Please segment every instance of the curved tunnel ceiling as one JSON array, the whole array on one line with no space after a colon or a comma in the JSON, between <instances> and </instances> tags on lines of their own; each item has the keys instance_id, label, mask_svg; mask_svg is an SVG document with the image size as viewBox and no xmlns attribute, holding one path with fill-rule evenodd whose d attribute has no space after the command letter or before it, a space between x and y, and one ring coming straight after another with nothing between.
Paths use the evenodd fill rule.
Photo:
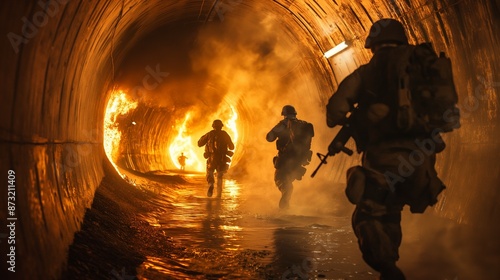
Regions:
<instances>
[{"instance_id":1,"label":"curved tunnel ceiling","mask_svg":"<svg viewBox=\"0 0 500 280\"><path fill-rule=\"evenodd\" d=\"M445 51L451 58L460 101L463 128L445 136L448 147L438 159L439 173L448 187L435 209L437 214L463 223L487 227L498 217L500 210L496 203L499 198L499 123L500 59L498 54L500 14L498 1L329 1L311 0L289 1L124 1L52 1L28 3L11 1L1 5L2 34L6 34L0 48L2 58L0 82L3 86L0 105L2 172L13 169L17 175L17 206L19 254L26 256L25 263L34 269L24 272L34 279L41 275L58 275L74 233L79 229L86 208L90 206L95 191L105 173L107 162L102 145L105 107L113 88L121 87L133 93L138 84L143 90L135 96L144 105L130 116L142 121L136 132L128 132L127 138L142 145L126 145L124 165L143 172L168 167L169 159L158 158L172 137L174 122L191 110L196 113L192 123L206 128L212 122L205 114L220 104L232 104L239 114L241 137L239 168L253 170L252 162L268 161L275 150L261 136L279 119L280 108L287 102L296 105L300 118L314 122L316 130L313 151L323 151L334 132L327 129L324 120L324 105L340 81L357 67L370 59L371 54L363 48L363 40L372 22L383 17L393 17L403 21L412 43L431 40L437 50ZM323 172L323 180L343 181L346 168L357 163L358 158L338 157ZM347 50L328 60L322 54L345 39L351 45ZM2 211L2 220L8 215Z\"/></svg>"}]
</instances>

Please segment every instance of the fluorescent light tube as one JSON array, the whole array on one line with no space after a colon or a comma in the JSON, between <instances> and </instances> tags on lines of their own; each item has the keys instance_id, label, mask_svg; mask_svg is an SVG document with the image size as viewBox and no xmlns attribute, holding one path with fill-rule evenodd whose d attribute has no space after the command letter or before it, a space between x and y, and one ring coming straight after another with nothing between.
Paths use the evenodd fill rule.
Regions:
<instances>
[{"instance_id":1,"label":"fluorescent light tube","mask_svg":"<svg viewBox=\"0 0 500 280\"><path fill-rule=\"evenodd\" d=\"M343 42L337 45L331 49L324 53L324 57L329 58L340 52L348 47L347 43L344 40Z\"/></svg>"}]
</instances>

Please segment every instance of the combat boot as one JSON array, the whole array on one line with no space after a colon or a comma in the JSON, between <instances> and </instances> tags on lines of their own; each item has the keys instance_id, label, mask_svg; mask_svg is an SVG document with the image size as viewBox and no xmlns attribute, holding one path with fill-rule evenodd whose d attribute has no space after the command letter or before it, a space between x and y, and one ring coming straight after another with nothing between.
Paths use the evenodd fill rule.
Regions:
<instances>
[{"instance_id":1,"label":"combat boot","mask_svg":"<svg viewBox=\"0 0 500 280\"><path fill-rule=\"evenodd\" d=\"M210 183L209 188L207 192L207 197L212 197L214 188L213 184L211 184Z\"/></svg>"},{"instance_id":2,"label":"combat boot","mask_svg":"<svg viewBox=\"0 0 500 280\"><path fill-rule=\"evenodd\" d=\"M380 278L378 279L383 280L406 280L406 279L402 271L394 264L392 265L390 265L382 267L380 271L381 273Z\"/></svg>"}]
</instances>

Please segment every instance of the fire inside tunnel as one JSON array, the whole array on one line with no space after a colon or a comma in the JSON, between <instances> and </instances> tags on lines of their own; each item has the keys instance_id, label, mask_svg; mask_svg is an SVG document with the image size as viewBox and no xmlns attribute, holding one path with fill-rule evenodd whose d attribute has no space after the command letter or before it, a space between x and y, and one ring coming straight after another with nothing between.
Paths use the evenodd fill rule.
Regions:
<instances>
[{"instance_id":1,"label":"fire inside tunnel","mask_svg":"<svg viewBox=\"0 0 500 280\"><path fill-rule=\"evenodd\" d=\"M0 215L3 224L0 234L3 275L11 279L59 279L68 265L68 251L85 225L86 214L96 202L98 190L106 188L105 180L119 173L118 184L136 185L141 175L166 175L181 179L197 174L203 177L205 169L203 149L197 146L197 139L211 129L213 119L221 119L235 144L227 186L233 197L244 197L243 184L252 194L247 200L259 201L249 212L277 207L272 160L277 148L265 140L265 134L279 121L282 105L293 104L299 117L314 124L313 152L324 152L337 130L327 128L325 120L325 105L343 78L370 59L372 54L363 45L372 22L382 18L394 18L402 21L411 44L428 41L451 58L461 114L461 128L444 136L448 148L438 156L437 169L446 187L437 204L426 212L426 217L445 220L466 237L466 242L440 229L441 223L415 221L405 237L419 244L410 231L427 226L437 242L447 242L458 266L472 268L460 270L451 279L498 279L498 242L488 239L498 235L500 164L499 124L500 60L497 49L500 42L500 2L496 0L369 1L285 0L238 0L120 1L47 0L43 1L6 1L0 4L2 42L0 46L1 66L0 138L1 172L5 176ZM297 210L302 203L325 214L333 206L335 214L349 216L352 209L343 195L346 169L359 163L360 156L339 155L328 161L315 178L304 178L297 186ZM163 223L174 222L175 213L182 215L184 210L169 202L169 215L163 216ZM324 57L325 52L345 41L348 48L331 57ZM275 238L290 233L279 227L263 238ZM178 156L182 153L187 157L186 170L179 172ZM432 245L421 245L412 253L425 255ZM491 249L494 253L468 248L476 243ZM226 234L238 232L243 226L226 226ZM276 242L276 254L287 255L288 251ZM165 184L166 188L189 183L174 180ZM249 278L248 274L226 275L219 278ZM175 274L156 276L160 279L176 279ZM320 162L314 157L307 174ZM95 272L96 279L113 277ZM288 250L301 250L295 242ZM10 203L11 191L15 197L15 205ZM350 227L348 219L339 229ZM290 271L284 268L277 275L284 275ZM351 231L349 242L356 242ZM301 257L290 264L302 263Z\"/></svg>"}]
</instances>

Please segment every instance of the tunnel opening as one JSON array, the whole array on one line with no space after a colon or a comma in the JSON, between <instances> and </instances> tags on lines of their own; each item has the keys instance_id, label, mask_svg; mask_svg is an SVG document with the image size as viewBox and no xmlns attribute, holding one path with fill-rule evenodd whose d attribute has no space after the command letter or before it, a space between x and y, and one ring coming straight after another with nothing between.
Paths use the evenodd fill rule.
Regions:
<instances>
[{"instance_id":1,"label":"tunnel opening","mask_svg":"<svg viewBox=\"0 0 500 280\"><path fill-rule=\"evenodd\" d=\"M107 157L120 175L124 177L119 167L145 173L156 171L165 172L169 170L177 170L181 168L178 158L182 153L186 158L186 171L203 172L205 168L203 149L197 146L197 141L203 134L212 129L211 125L213 120L220 119L225 125L225 129L232 138L235 145L234 156L230 163L234 166L237 162L240 154L237 147L240 136L238 132L238 114L235 108L231 103L224 101L211 113L198 116L200 106L196 107L180 108L175 103L165 107L153 107L138 100L133 100L131 96L122 90L112 90L105 113L104 128L104 139L103 144ZM141 165L140 159L145 155L150 156L150 165ZM158 136L142 135L144 133L158 134ZM156 115L157 119L151 119L151 115ZM152 139L153 144L144 140ZM142 145L148 146L149 150L144 149ZM194 121L199 119L199 123Z\"/></svg>"},{"instance_id":2,"label":"tunnel opening","mask_svg":"<svg viewBox=\"0 0 500 280\"><path fill-rule=\"evenodd\" d=\"M265 133L281 119L280 113L283 106L292 102L299 112L299 118L321 120L322 116L317 107L320 99L317 93L329 85L329 80L324 77L314 77L311 71L322 67L321 53L309 47L288 27L284 33L273 32L278 28L286 28L285 20L261 10L262 5L244 6L237 12L218 20L197 23L175 22L160 26L135 41L134 45L128 46L121 63L117 65L114 86L123 89L134 102L138 102L138 108L121 117L122 143L117 156L113 160L123 167L144 173L179 169L178 157L182 153L187 156L186 170L203 173L205 166L202 148L197 147L196 142L202 134L210 130L213 119L221 119L236 145L231 162L230 174L240 176L263 172L254 170L264 160L269 165L269 154L273 154L274 145L269 145L265 140ZM321 61L315 61L313 57L319 57Z\"/></svg>"},{"instance_id":3,"label":"tunnel opening","mask_svg":"<svg viewBox=\"0 0 500 280\"><path fill-rule=\"evenodd\" d=\"M123 132L120 128L120 123L117 119L121 118L129 112L137 107L137 102L131 101L123 91L118 90L112 92L107 103L104 115L103 132L104 130L103 141L103 148L108 159L118 173L123 179L124 175L120 171L116 163L118 158L121 140ZM128 125L136 125L135 121L131 121Z\"/></svg>"}]
</instances>

